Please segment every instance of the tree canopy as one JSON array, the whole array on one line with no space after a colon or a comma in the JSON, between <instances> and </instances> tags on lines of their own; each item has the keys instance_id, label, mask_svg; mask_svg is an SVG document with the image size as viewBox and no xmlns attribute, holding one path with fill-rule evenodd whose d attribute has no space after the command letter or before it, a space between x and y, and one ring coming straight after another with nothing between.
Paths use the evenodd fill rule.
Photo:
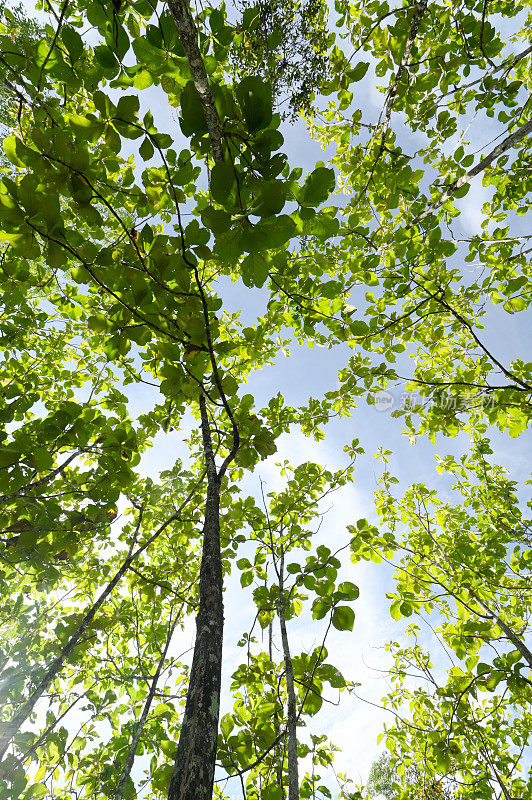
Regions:
<instances>
[{"instance_id":1,"label":"tree canopy","mask_svg":"<svg viewBox=\"0 0 532 800\"><path fill-rule=\"evenodd\" d=\"M5 132L0 170L0 268L3 292L0 321L0 796L3 800L210 799L285 800L387 796L396 800L523 799L532 795L530 736L532 726L531 533L523 468L511 451L531 423L532 363L507 340L511 325L525 337L530 293L530 235L525 225L532 180L530 5L502 0L366 1L278 0L228 4L148 0L43 0L34 11L0 6L0 102ZM380 735L388 750L372 771L367 785L335 768L334 730L323 712L358 692L357 676L338 669L330 636L341 631L346 650L357 647L357 574L372 569L384 612L397 630L380 663L390 682L382 706L391 716ZM388 404L395 424L425 457L424 441L447 451L437 456L438 482L397 477L385 423L381 427L374 508L367 518L344 517L338 547L328 546L321 533L327 511L376 468L365 439ZM300 438L327 442L335 425L336 465L297 459ZM324 148L322 159L309 165L305 147L288 147L293 133ZM270 377L286 357L295 401ZM249 629L235 642L223 637L243 610L248 614ZM312 647L301 646L293 631L303 621L312 634ZM224 602L224 591L237 575L240 602ZM294 458L278 460L279 443L292 440ZM304 349L308 374L291 367ZM261 478L265 465L277 475L274 487ZM194 647L179 648L195 630ZM240 662L228 672L228 652Z\"/></svg>"}]
</instances>

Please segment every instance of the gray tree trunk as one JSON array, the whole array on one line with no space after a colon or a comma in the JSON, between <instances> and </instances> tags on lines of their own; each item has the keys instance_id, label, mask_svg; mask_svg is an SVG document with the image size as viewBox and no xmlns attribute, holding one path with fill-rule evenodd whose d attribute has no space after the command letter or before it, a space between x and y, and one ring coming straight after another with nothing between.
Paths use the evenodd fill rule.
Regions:
<instances>
[{"instance_id":1,"label":"gray tree trunk","mask_svg":"<svg viewBox=\"0 0 532 800\"><path fill-rule=\"evenodd\" d=\"M184 717L168 794L168 800L212 800L218 731L221 679L223 631L223 576L220 545L220 523L219 519L220 479L216 469L205 399L202 395L200 403L204 456L208 482L203 532L203 547L199 591L200 598L196 624L196 638Z\"/></svg>"}]
</instances>

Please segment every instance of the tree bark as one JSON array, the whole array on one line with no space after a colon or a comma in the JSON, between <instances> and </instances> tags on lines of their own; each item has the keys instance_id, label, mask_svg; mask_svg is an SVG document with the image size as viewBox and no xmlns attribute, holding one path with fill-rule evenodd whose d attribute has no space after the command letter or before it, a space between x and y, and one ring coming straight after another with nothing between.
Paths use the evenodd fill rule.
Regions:
<instances>
[{"instance_id":1,"label":"tree bark","mask_svg":"<svg viewBox=\"0 0 532 800\"><path fill-rule=\"evenodd\" d=\"M223 572L221 559L219 510L221 480L238 447L238 430L217 379L218 387L233 428L233 446L218 473L214 456L205 396L199 399L204 456L207 479L207 492L203 531L203 547L199 591L200 598L196 624L196 637L185 710L167 800L212 800L217 745L220 699L223 634ZM187 0L169 0L169 5L204 113L211 143L213 159L217 164L224 161L223 132L198 43L198 31L190 13ZM209 349L215 379L217 372L211 344L209 339ZM206 317L207 333L210 326Z\"/></svg>"},{"instance_id":2,"label":"tree bark","mask_svg":"<svg viewBox=\"0 0 532 800\"><path fill-rule=\"evenodd\" d=\"M223 632L223 574L221 557L219 508L220 502L220 479L216 469L205 397L200 397L201 422L204 454L207 477L207 492L203 532L203 547L199 590L200 600L196 623L196 637L185 711L167 800L212 800L218 731L221 679Z\"/></svg>"}]
</instances>

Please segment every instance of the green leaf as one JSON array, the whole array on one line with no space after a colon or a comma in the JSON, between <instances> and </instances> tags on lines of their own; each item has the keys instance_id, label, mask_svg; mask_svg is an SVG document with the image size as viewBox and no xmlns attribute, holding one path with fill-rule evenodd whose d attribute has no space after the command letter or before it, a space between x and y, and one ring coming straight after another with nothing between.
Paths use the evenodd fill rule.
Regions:
<instances>
[{"instance_id":1,"label":"green leaf","mask_svg":"<svg viewBox=\"0 0 532 800\"><path fill-rule=\"evenodd\" d=\"M241 585L245 588L251 584L253 580L253 572L250 570L243 572L240 578Z\"/></svg>"},{"instance_id":2,"label":"green leaf","mask_svg":"<svg viewBox=\"0 0 532 800\"><path fill-rule=\"evenodd\" d=\"M271 431L266 430L265 428L261 428L258 434L253 437L253 444L256 449L258 454L261 458L265 458L275 453L277 449L275 442L275 438Z\"/></svg>"},{"instance_id":3,"label":"green leaf","mask_svg":"<svg viewBox=\"0 0 532 800\"><path fill-rule=\"evenodd\" d=\"M122 61L130 46L130 42L129 37L125 29L116 16L113 19L113 23L108 32L106 39L108 45L116 54L121 62Z\"/></svg>"},{"instance_id":4,"label":"green leaf","mask_svg":"<svg viewBox=\"0 0 532 800\"><path fill-rule=\"evenodd\" d=\"M332 616L332 625L338 630L353 630L355 615L354 611L348 606L335 606Z\"/></svg>"},{"instance_id":5,"label":"green leaf","mask_svg":"<svg viewBox=\"0 0 532 800\"><path fill-rule=\"evenodd\" d=\"M254 286L259 288L263 286L268 277L271 264L268 259L260 253L256 255L252 254L246 256L242 262L241 269L242 280L246 286L250 287Z\"/></svg>"},{"instance_id":6,"label":"green leaf","mask_svg":"<svg viewBox=\"0 0 532 800\"><path fill-rule=\"evenodd\" d=\"M133 82L134 87L140 90L147 88L153 84L153 78L151 74L148 70L140 68L141 69L136 70Z\"/></svg>"},{"instance_id":7,"label":"green leaf","mask_svg":"<svg viewBox=\"0 0 532 800\"><path fill-rule=\"evenodd\" d=\"M87 323L88 328L96 332L104 332L109 330L112 328L113 324L108 318L101 315L93 315L88 318Z\"/></svg>"},{"instance_id":8,"label":"green leaf","mask_svg":"<svg viewBox=\"0 0 532 800\"><path fill-rule=\"evenodd\" d=\"M350 320L350 329L353 336L358 337L366 336L368 334L369 328L368 324L362 320Z\"/></svg>"},{"instance_id":9,"label":"green leaf","mask_svg":"<svg viewBox=\"0 0 532 800\"><path fill-rule=\"evenodd\" d=\"M315 685L311 687L314 690L309 691L306 697L304 708L304 713L312 716L319 712L323 704L323 700L320 694L319 687ZM306 688L304 691L306 692Z\"/></svg>"},{"instance_id":10,"label":"green leaf","mask_svg":"<svg viewBox=\"0 0 532 800\"><path fill-rule=\"evenodd\" d=\"M446 745L442 743L437 746L433 750L435 758L435 763L437 771L443 774L447 773L451 765L451 755L448 750Z\"/></svg>"},{"instance_id":11,"label":"green leaf","mask_svg":"<svg viewBox=\"0 0 532 800\"><path fill-rule=\"evenodd\" d=\"M139 153L145 162L149 160L154 156L154 147L149 137L145 137L145 138L139 148Z\"/></svg>"},{"instance_id":12,"label":"green leaf","mask_svg":"<svg viewBox=\"0 0 532 800\"><path fill-rule=\"evenodd\" d=\"M180 124L182 132L186 136L190 136L196 134L202 134L208 132L208 127L200 98L193 81L188 81L181 93L180 99L181 105L181 115Z\"/></svg>"},{"instance_id":13,"label":"green leaf","mask_svg":"<svg viewBox=\"0 0 532 800\"><path fill-rule=\"evenodd\" d=\"M66 47L72 64L76 63L76 62L84 51L83 41L80 35L76 29L68 25L63 25L61 32L61 37Z\"/></svg>"},{"instance_id":14,"label":"green leaf","mask_svg":"<svg viewBox=\"0 0 532 800\"><path fill-rule=\"evenodd\" d=\"M139 97L136 95L122 95L118 102L114 116L118 119L129 122L137 121L140 105Z\"/></svg>"},{"instance_id":15,"label":"green leaf","mask_svg":"<svg viewBox=\"0 0 532 800\"><path fill-rule=\"evenodd\" d=\"M280 215L272 218L267 218L252 226L247 230L243 242L243 246L246 251L251 254L257 254L261 252L278 248L286 244L287 241L295 235L296 229L295 224L291 217L284 215Z\"/></svg>"},{"instance_id":16,"label":"green leaf","mask_svg":"<svg viewBox=\"0 0 532 800\"><path fill-rule=\"evenodd\" d=\"M94 55L97 61L107 74L115 75L119 69L119 65L113 52L107 45L99 45L94 48Z\"/></svg>"},{"instance_id":17,"label":"green leaf","mask_svg":"<svg viewBox=\"0 0 532 800\"><path fill-rule=\"evenodd\" d=\"M5 468L11 466L19 461L21 457L20 451L10 447L0 447L0 468Z\"/></svg>"},{"instance_id":18,"label":"green leaf","mask_svg":"<svg viewBox=\"0 0 532 800\"><path fill-rule=\"evenodd\" d=\"M25 794L25 798L28 800L37 800L44 797L50 793L46 784L38 783L31 786L30 787Z\"/></svg>"},{"instance_id":19,"label":"green leaf","mask_svg":"<svg viewBox=\"0 0 532 800\"><path fill-rule=\"evenodd\" d=\"M254 132L267 127L272 119L272 97L270 85L257 76L247 76L236 87L235 94L249 131Z\"/></svg>"},{"instance_id":20,"label":"green leaf","mask_svg":"<svg viewBox=\"0 0 532 800\"><path fill-rule=\"evenodd\" d=\"M282 800L283 794L283 788L277 784L273 783L269 783L262 791L262 796L263 800Z\"/></svg>"},{"instance_id":21,"label":"green leaf","mask_svg":"<svg viewBox=\"0 0 532 800\"><path fill-rule=\"evenodd\" d=\"M320 619L324 618L331 608L331 602L329 598L323 598L319 597L312 603L312 615L313 619Z\"/></svg>"},{"instance_id":22,"label":"green leaf","mask_svg":"<svg viewBox=\"0 0 532 800\"><path fill-rule=\"evenodd\" d=\"M357 586L351 582L347 581L339 584L337 591L337 594L341 596L343 600L349 601L356 600L359 596L359 590Z\"/></svg>"},{"instance_id":23,"label":"green leaf","mask_svg":"<svg viewBox=\"0 0 532 800\"><path fill-rule=\"evenodd\" d=\"M312 235L322 240L329 239L338 234L340 227L338 219L330 212L320 211L302 225L302 232L306 235Z\"/></svg>"},{"instance_id":24,"label":"green leaf","mask_svg":"<svg viewBox=\"0 0 532 800\"><path fill-rule=\"evenodd\" d=\"M224 204L234 192L236 186L236 182L234 168L230 161L226 161L221 163L216 163L213 167L211 173L211 178L209 186L212 197L217 203Z\"/></svg>"},{"instance_id":25,"label":"green leaf","mask_svg":"<svg viewBox=\"0 0 532 800\"><path fill-rule=\"evenodd\" d=\"M16 166L22 167L26 166L23 159L20 146L21 142L16 136L12 135L3 139L3 148L10 162Z\"/></svg>"},{"instance_id":26,"label":"green leaf","mask_svg":"<svg viewBox=\"0 0 532 800\"><path fill-rule=\"evenodd\" d=\"M270 217L280 213L285 204L286 198L286 187L281 180L267 182L259 193L252 213L262 217Z\"/></svg>"},{"instance_id":27,"label":"green leaf","mask_svg":"<svg viewBox=\"0 0 532 800\"><path fill-rule=\"evenodd\" d=\"M316 207L325 201L329 196L333 190L336 182L334 170L326 167L317 167L306 179L299 197L300 202L305 206Z\"/></svg>"},{"instance_id":28,"label":"green leaf","mask_svg":"<svg viewBox=\"0 0 532 800\"><path fill-rule=\"evenodd\" d=\"M395 600L391 605L390 610L390 614L394 620L399 620L403 617L400 609L401 604L401 600Z\"/></svg>"},{"instance_id":29,"label":"green leaf","mask_svg":"<svg viewBox=\"0 0 532 800\"><path fill-rule=\"evenodd\" d=\"M369 66L369 62L360 62L352 69L346 71L347 76L351 82L357 82L361 80L365 76Z\"/></svg>"},{"instance_id":30,"label":"green leaf","mask_svg":"<svg viewBox=\"0 0 532 800\"><path fill-rule=\"evenodd\" d=\"M227 714L222 717L220 723L220 727L223 734L225 738L228 738L235 725L234 721L231 715Z\"/></svg>"},{"instance_id":31,"label":"green leaf","mask_svg":"<svg viewBox=\"0 0 532 800\"><path fill-rule=\"evenodd\" d=\"M201 211L201 218L204 226L212 230L214 234L219 234L229 229L231 225L231 216L227 211L210 206Z\"/></svg>"},{"instance_id":32,"label":"green leaf","mask_svg":"<svg viewBox=\"0 0 532 800\"><path fill-rule=\"evenodd\" d=\"M83 116L76 114L71 114L69 121L75 135L93 142L97 140L103 132L105 127L104 124L92 116Z\"/></svg>"},{"instance_id":33,"label":"green leaf","mask_svg":"<svg viewBox=\"0 0 532 800\"><path fill-rule=\"evenodd\" d=\"M406 617L408 617L412 615L413 609L412 605L409 603L404 601L400 603L399 609L402 615Z\"/></svg>"},{"instance_id":34,"label":"green leaf","mask_svg":"<svg viewBox=\"0 0 532 800\"><path fill-rule=\"evenodd\" d=\"M47 264L53 269L57 269L63 267L68 261L68 254L66 250L55 242L51 240L48 242L47 253Z\"/></svg>"}]
</instances>

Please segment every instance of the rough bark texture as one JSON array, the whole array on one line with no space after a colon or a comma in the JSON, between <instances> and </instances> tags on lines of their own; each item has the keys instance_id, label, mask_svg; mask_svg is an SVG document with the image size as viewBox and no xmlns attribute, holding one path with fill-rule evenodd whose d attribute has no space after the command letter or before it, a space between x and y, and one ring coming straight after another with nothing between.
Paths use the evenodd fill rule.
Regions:
<instances>
[{"instance_id":1,"label":"rough bark texture","mask_svg":"<svg viewBox=\"0 0 532 800\"><path fill-rule=\"evenodd\" d=\"M232 449L218 474L216 467L205 400L204 395L200 399L203 445L207 481L207 491L203 532L203 547L199 591L200 598L196 624L196 637L185 710L168 796L168 800L212 800L217 745L220 697L223 635L223 575L220 547L220 526L219 513L221 477L238 447L238 432L233 424L234 441ZM222 126L215 105L198 42L198 33L186 0L169 0L169 7L175 22L178 32L203 109L209 133L214 161L220 164L224 159ZM224 402L232 423L231 411ZM212 364L216 376L216 364Z\"/></svg>"},{"instance_id":2,"label":"rough bark texture","mask_svg":"<svg viewBox=\"0 0 532 800\"><path fill-rule=\"evenodd\" d=\"M180 39L188 62L195 87L198 92L205 116L211 142L214 160L221 163L224 159L223 148L223 134L220 119L213 98L201 53L198 44L198 33L186 0L169 0L169 7L177 27Z\"/></svg>"},{"instance_id":3,"label":"rough bark texture","mask_svg":"<svg viewBox=\"0 0 532 800\"><path fill-rule=\"evenodd\" d=\"M287 751L288 773L288 800L299 800L298 756L297 751L297 714L293 672L293 668L286 627L284 597L284 552L282 552L280 561L278 591L278 610L282 642L287 692Z\"/></svg>"},{"instance_id":4,"label":"rough bark texture","mask_svg":"<svg viewBox=\"0 0 532 800\"><path fill-rule=\"evenodd\" d=\"M196 623L196 638L184 717L167 800L212 800L218 730L221 676L223 632L223 577L220 546L219 500L220 496L220 481L215 464L205 398L200 397L203 445L207 478L207 492L203 532L203 547L199 588L200 600Z\"/></svg>"}]
</instances>

